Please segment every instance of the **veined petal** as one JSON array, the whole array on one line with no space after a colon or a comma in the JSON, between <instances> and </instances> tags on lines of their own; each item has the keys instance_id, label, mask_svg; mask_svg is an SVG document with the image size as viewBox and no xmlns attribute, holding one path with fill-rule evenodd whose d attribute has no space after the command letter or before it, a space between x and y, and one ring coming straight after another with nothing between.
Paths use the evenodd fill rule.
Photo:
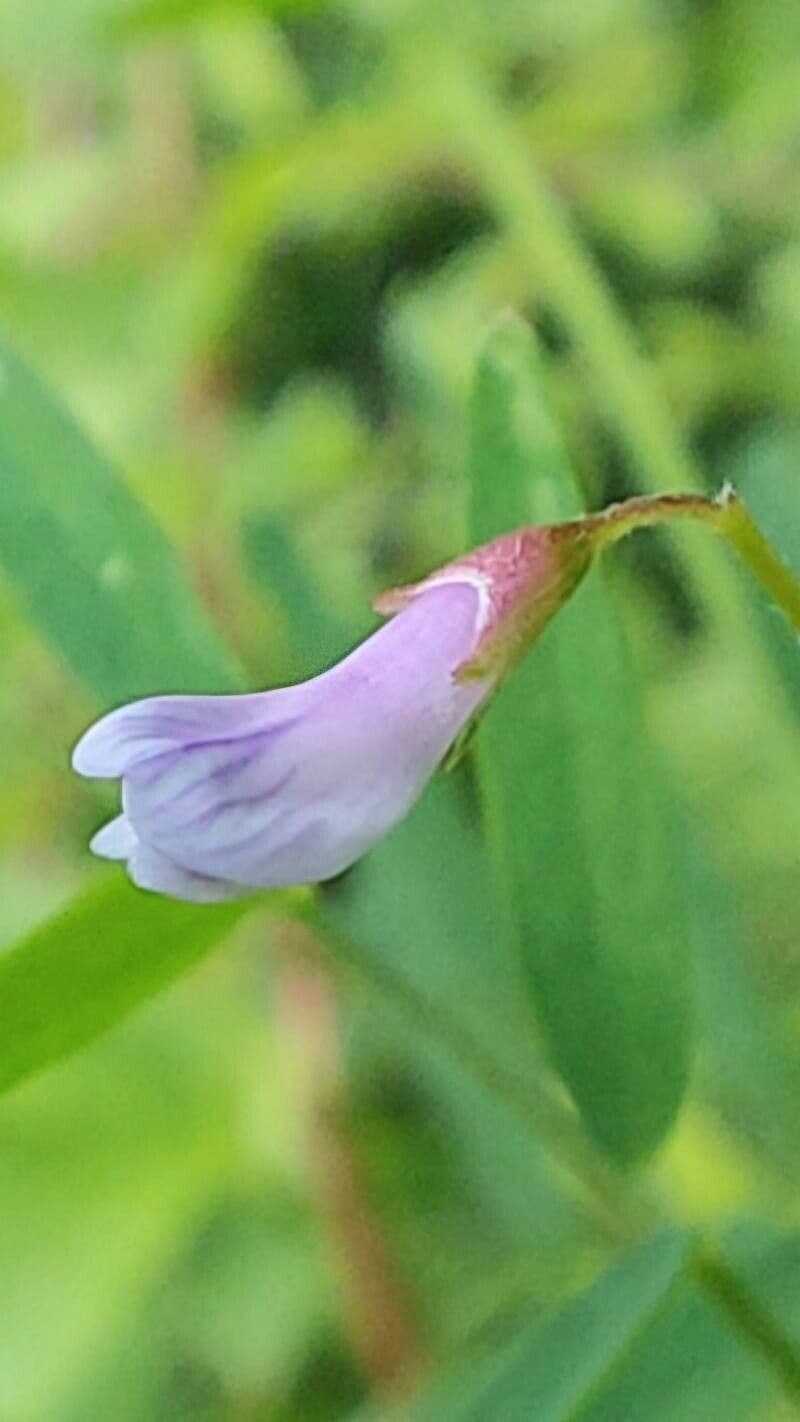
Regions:
<instances>
[{"instance_id":1,"label":"veined petal","mask_svg":"<svg viewBox=\"0 0 800 1422\"><path fill-rule=\"evenodd\" d=\"M131 877L140 886L202 901L231 896L251 888L269 888L325 880L347 868L405 814L467 720L492 687L491 679L460 685L452 673L474 650L481 626L481 598L473 580L463 580L421 590L406 609L331 670L300 686L238 697L154 697L113 712L87 732L75 751L74 764L83 774L121 776L124 814L98 832L92 847L103 857L126 859Z\"/></svg>"},{"instance_id":2,"label":"veined petal","mask_svg":"<svg viewBox=\"0 0 800 1422\"><path fill-rule=\"evenodd\" d=\"M91 726L75 747L72 759L73 768L82 775L94 778L113 778L162 753L194 745L224 744L254 730L261 729L281 718L284 697L301 689L289 688L270 692L268 703L264 694L205 696L162 696L144 699L113 711Z\"/></svg>"},{"instance_id":3,"label":"veined petal","mask_svg":"<svg viewBox=\"0 0 800 1422\"><path fill-rule=\"evenodd\" d=\"M128 862L128 870L131 880L137 887L154 892L162 893L186 902L205 903L228 901L242 896L246 891L240 887L221 880L203 876L183 870L150 846L138 843Z\"/></svg>"},{"instance_id":4,"label":"veined petal","mask_svg":"<svg viewBox=\"0 0 800 1422\"><path fill-rule=\"evenodd\" d=\"M237 735L213 738L194 717L190 742L135 759L124 777L123 804L139 838L186 871L249 886L270 888L325 879L340 873L406 813L459 730L486 693L484 685L458 686L450 670L474 645L477 605L475 589L465 585L432 589L400 617L383 628L333 670L300 687L259 696L263 714L248 718ZM275 714L274 697L280 697L281 716Z\"/></svg>"},{"instance_id":5,"label":"veined petal","mask_svg":"<svg viewBox=\"0 0 800 1422\"><path fill-rule=\"evenodd\" d=\"M131 879L139 887L168 894L172 897L193 902L210 902L227 900L241 896L247 890L224 881L187 872L151 847L141 843L124 813L103 826L93 837L90 847L99 857L127 862Z\"/></svg>"}]
</instances>

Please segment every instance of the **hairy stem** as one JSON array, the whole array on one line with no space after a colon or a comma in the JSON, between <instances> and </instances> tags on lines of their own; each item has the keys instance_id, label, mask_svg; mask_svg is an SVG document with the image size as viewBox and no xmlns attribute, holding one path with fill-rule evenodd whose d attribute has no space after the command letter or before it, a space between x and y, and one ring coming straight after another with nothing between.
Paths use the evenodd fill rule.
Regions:
<instances>
[{"instance_id":1,"label":"hairy stem","mask_svg":"<svg viewBox=\"0 0 800 1422\"><path fill-rule=\"evenodd\" d=\"M703 522L732 544L751 571L796 630L800 633L800 583L782 561L732 488L727 485L716 498L692 494L642 496L611 506L599 513L565 526L574 529L582 526L597 552L640 528L684 519Z\"/></svg>"}]
</instances>

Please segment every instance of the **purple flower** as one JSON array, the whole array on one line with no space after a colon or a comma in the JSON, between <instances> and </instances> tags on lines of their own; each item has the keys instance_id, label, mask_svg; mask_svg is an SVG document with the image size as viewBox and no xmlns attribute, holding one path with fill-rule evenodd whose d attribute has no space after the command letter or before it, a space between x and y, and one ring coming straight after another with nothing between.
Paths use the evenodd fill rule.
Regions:
<instances>
[{"instance_id":1,"label":"purple flower","mask_svg":"<svg viewBox=\"0 0 800 1422\"><path fill-rule=\"evenodd\" d=\"M497 684L502 668L491 656L492 647L531 639L532 598L541 624L556 608L540 591L563 585L547 530L533 529L510 535L445 568L414 587L388 595L377 606L400 613L332 669L298 686L238 696L158 696L114 710L89 729L75 749L72 765L83 776L122 779L122 813L96 833L91 847L98 856L124 861L135 885L182 899L205 902L236 897L249 891L321 881L341 873L405 816L448 749Z\"/></svg>"}]
</instances>

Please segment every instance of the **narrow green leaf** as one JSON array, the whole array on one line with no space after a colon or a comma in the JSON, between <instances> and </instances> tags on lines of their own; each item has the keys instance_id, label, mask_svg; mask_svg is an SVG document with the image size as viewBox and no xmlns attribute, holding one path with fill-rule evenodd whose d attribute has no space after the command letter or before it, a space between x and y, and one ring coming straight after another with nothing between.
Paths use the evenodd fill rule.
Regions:
<instances>
[{"instance_id":1,"label":"narrow green leaf","mask_svg":"<svg viewBox=\"0 0 800 1422\"><path fill-rule=\"evenodd\" d=\"M0 558L29 614L73 669L107 704L154 692L238 690L240 675L195 598L182 567L163 533L57 400L0 339Z\"/></svg>"},{"instance_id":2,"label":"narrow green leaf","mask_svg":"<svg viewBox=\"0 0 800 1422\"><path fill-rule=\"evenodd\" d=\"M697 939L703 947L696 960L698 1034L704 1046L695 1081L704 1097L714 1105L737 1141L751 1148L756 1144L761 1161L770 1162L791 1179L800 1170L800 1140L797 1129L797 1104L800 1099L800 1047L795 1026L792 994L787 994L781 1012L776 1001L774 981L763 972L762 961L747 930L740 886L733 892L714 864L695 854L688 888Z\"/></svg>"},{"instance_id":3,"label":"narrow green leaf","mask_svg":"<svg viewBox=\"0 0 800 1422\"><path fill-rule=\"evenodd\" d=\"M687 1253L687 1236L669 1232L622 1260L585 1292L567 1304L546 1324L529 1326L504 1347L465 1366L411 1412L410 1422L525 1422L576 1422L616 1372L624 1365L632 1349L640 1344L669 1302L680 1280Z\"/></svg>"},{"instance_id":4,"label":"narrow green leaf","mask_svg":"<svg viewBox=\"0 0 800 1422\"><path fill-rule=\"evenodd\" d=\"M790 569L800 570L800 490L796 479L787 474L797 466L798 443L775 429L752 437L725 470L760 526ZM796 636L786 620L778 614L773 603L764 597L762 590L743 572L748 597L761 629L762 639L771 652L795 711L800 710L800 661Z\"/></svg>"},{"instance_id":5,"label":"narrow green leaf","mask_svg":"<svg viewBox=\"0 0 800 1422\"><path fill-rule=\"evenodd\" d=\"M669 799L645 738L635 682L608 594L596 570L579 590L489 710L477 742L478 762L502 900L508 907L555 1060L595 1138L619 1161L629 1163L652 1151L670 1125L685 1087L690 1036L687 938L680 914L681 880ZM477 543L520 523L571 517L581 510L574 479L546 409L542 374L528 329L509 318L490 337L477 370L473 402L470 538Z\"/></svg>"},{"instance_id":6,"label":"narrow green leaf","mask_svg":"<svg viewBox=\"0 0 800 1422\"><path fill-rule=\"evenodd\" d=\"M200 907L142 893L120 877L91 889L0 956L0 1091L86 1045L119 1022L202 959L256 903L274 912L297 913L308 900L304 891L290 891L261 898Z\"/></svg>"},{"instance_id":7,"label":"narrow green leaf","mask_svg":"<svg viewBox=\"0 0 800 1422\"><path fill-rule=\"evenodd\" d=\"M650 1326L579 1415L581 1422L615 1422L621 1418L647 1418L649 1422L742 1422L772 1414L765 1411L783 1390L785 1379L750 1327L720 1302L713 1292L698 1287L692 1270L688 1269ZM756 1305L785 1336L790 1347L796 1345L800 1315L800 1241L795 1237L756 1225L733 1232L724 1253Z\"/></svg>"},{"instance_id":8,"label":"narrow green leaf","mask_svg":"<svg viewBox=\"0 0 800 1422\"><path fill-rule=\"evenodd\" d=\"M470 526L480 539L489 539L536 518L543 521L574 517L583 510L559 432L541 389L544 375L529 327L511 311L498 321L484 344L477 363L471 401L470 460Z\"/></svg>"},{"instance_id":9,"label":"narrow green leaf","mask_svg":"<svg viewBox=\"0 0 800 1422\"><path fill-rule=\"evenodd\" d=\"M697 1286L690 1267L691 1238L678 1232L666 1232L629 1255L543 1323L536 1321L521 1327L511 1339L466 1359L420 1400L403 1422L529 1422L611 1422L641 1418L651 1422L744 1422L759 1415L781 1391L782 1379L756 1342L711 1295ZM743 1283L794 1346L799 1324L800 1240L755 1226L729 1241L728 1254Z\"/></svg>"},{"instance_id":10,"label":"narrow green leaf","mask_svg":"<svg viewBox=\"0 0 800 1422\"><path fill-rule=\"evenodd\" d=\"M342 881L322 890L322 902L334 935L345 934L353 961L392 980L393 991L380 997L380 1024L365 1020L362 1033L390 1031L397 1059L405 1061L453 1130L447 1153L462 1174L477 1181L488 1216L495 1210L528 1246L541 1228L553 1229L554 1200L533 1113L529 1124L509 1110L498 1078L509 1074L535 1084L542 1064L527 1031L523 988L503 935L494 931L493 912L481 842L463 813L461 776L439 775L408 818ZM482 1060L478 1074L462 1043L443 1031L439 1013L446 1012L448 1025L477 1045ZM392 1000L400 991L411 996L396 1012ZM367 998L367 1010L374 1020L374 1002Z\"/></svg>"},{"instance_id":11,"label":"narrow green leaf","mask_svg":"<svg viewBox=\"0 0 800 1422\"><path fill-rule=\"evenodd\" d=\"M268 594L277 599L286 617L292 648L292 676L297 680L319 673L349 650L353 640L347 629L331 609L284 521L275 516L247 518L242 529L245 559L255 582Z\"/></svg>"}]
</instances>

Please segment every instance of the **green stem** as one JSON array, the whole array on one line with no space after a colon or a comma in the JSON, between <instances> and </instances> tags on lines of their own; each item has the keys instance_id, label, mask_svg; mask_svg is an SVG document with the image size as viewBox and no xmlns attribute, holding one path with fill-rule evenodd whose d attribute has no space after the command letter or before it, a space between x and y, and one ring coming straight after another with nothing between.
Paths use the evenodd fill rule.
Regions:
<instances>
[{"instance_id":1,"label":"green stem","mask_svg":"<svg viewBox=\"0 0 800 1422\"><path fill-rule=\"evenodd\" d=\"M751 570L792 623L796 630L800 633L800 583L780 559L741 501L730 493L720 504L716 525L717 531L728 539Z\"/></svg>"},{"instance_id":2,"label":"green stem","mask_svg":"<svg viewBox=\"0 0 800 1422\"><path fill-rule=\"evenodd\" d=\"M780 1377L788 1396L800 1405L800 1355L769 1312L759 1303L750 1290L729 1265L711 1246L703 1245L697 1250L690 1263L690 1271L699 1287L723 1310L729 1320Z\"/></svg>"},{"instance_id":3,"label":"green stem","mask_svg":"<svg viewBox=\"0 0 800 1422\"><path fill-rule=\"evenodd\" d=\"M544 1076L535 1080L503 1064L449 1008L433 999L358 942L332 924L330 917L319 917L319 945L333 949L325 958L332 970L351 974L362 986L381 995L411 1027L445 1050L506 1109L547 1155L573 1190L577 1184L581 1198L607 1237L618 1244L630 1244L647 1232L658 1215L657 1205L637 1186L631 1185L601 1158L586 1140L577 1121L545 1083Z\"/></svg>"},{"instance_id":4,"label":"green stem","mask_svg":"<svg viewBox=\"0 0 800 1422\"><path fill-rule=\"evenodd\" d=\"M580 529L588 535L595 550L599 551L640 528L686 519L705 523L732 544L751 571L800 634L800 583L782 561L731 487L727 485L716 499L694 494L677 495L644 496L613 505L599 513L561 527L568 529Z\"/></svg>"}]
</instances>

